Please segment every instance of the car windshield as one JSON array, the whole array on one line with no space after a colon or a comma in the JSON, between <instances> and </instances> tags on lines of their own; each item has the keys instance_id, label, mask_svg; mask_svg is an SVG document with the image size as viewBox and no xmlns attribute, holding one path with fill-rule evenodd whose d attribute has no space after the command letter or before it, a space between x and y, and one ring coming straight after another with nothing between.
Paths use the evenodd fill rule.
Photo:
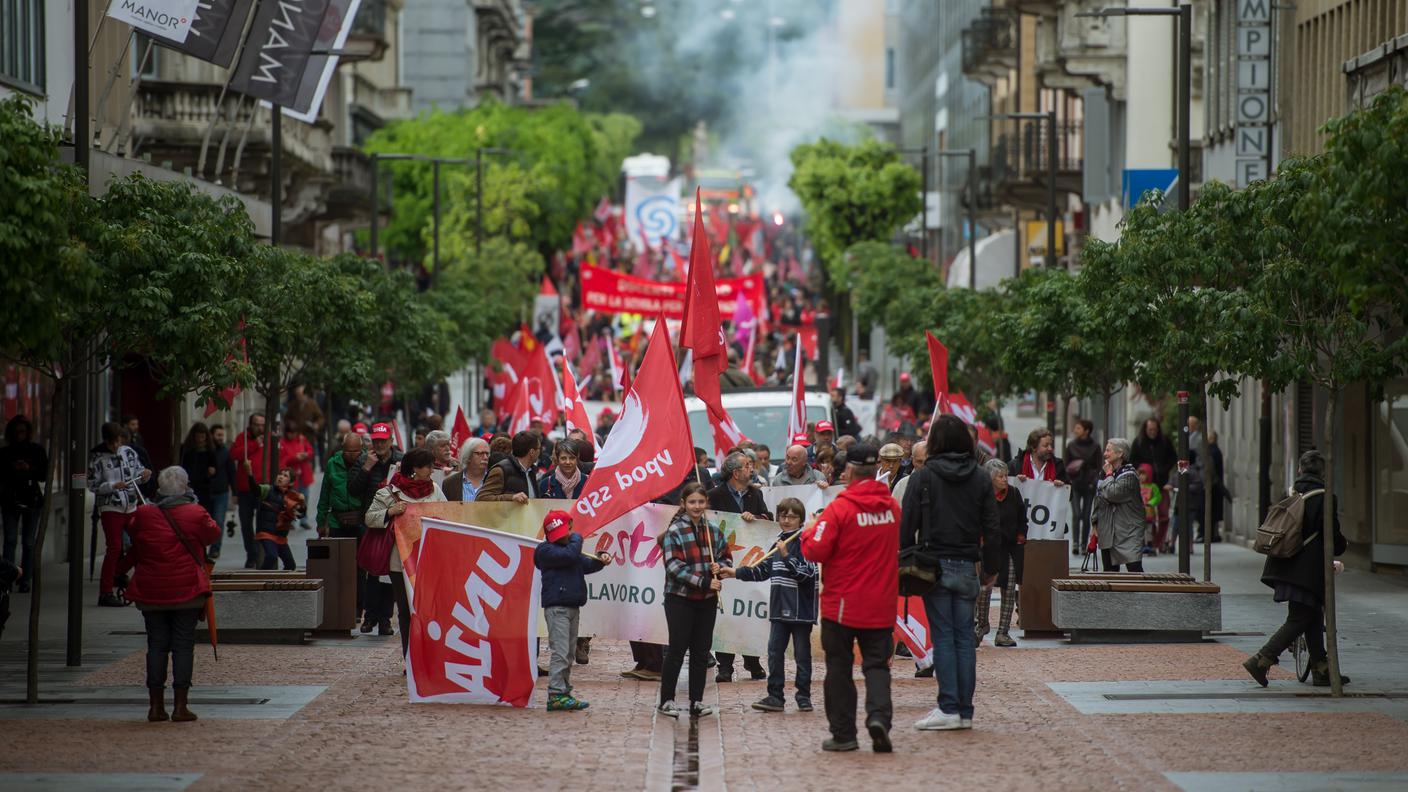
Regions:
<instances>
[{"instance_id":1,"label":"car windshield","mask_svg":"<svg viewBox=\"0 0 1408 792\"><path fill-rule=\"evenodd\" d=\"M767 445L775 462L781 459L790 440L787 434L789 405L777 405L773 406L735 407L729 408L729 414L747 438L754 442ZM694 445L707 451L710 456L714 457L713 435L704 408L691 409L688 414ZM826 406L809 404L807 409L808 423L827 419Z\"/></svg>"}]
</instances>

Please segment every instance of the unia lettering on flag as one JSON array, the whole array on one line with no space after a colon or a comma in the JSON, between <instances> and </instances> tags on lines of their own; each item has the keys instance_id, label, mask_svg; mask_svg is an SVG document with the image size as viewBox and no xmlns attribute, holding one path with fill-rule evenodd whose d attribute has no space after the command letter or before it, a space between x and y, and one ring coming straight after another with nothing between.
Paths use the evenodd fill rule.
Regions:
<instances>
[{"instance_id":1,"label":"unia lettering on flag","mask_svg":"<svg viewBox=\"0 0 1408 792\"><path fill-rule=\"evenodd\" d=\"M533 559L536 540L477 527L427 519L422 521L407 657L407 683L410 702L465 703L531 707L536 678L535 650L540 587Z\"/></svg>"}]
</instances>

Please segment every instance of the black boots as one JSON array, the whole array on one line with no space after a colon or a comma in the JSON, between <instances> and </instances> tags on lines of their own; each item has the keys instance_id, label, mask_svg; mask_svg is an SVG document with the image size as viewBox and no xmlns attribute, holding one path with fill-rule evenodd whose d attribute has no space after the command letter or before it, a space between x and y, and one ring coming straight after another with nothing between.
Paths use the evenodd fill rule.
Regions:
<instances>
[{"instance_id":1,"label":"black boots","mask_svg":"<svg viewBox=\"0 0 1408 792\"><path fill-rule=\"evenodd\" d=\"M1316 687L1331 687L1331 682L1329 668L1328 659L1323 659L1311 665L1312 685ZM1341 674L1340 679L1341 685L1345 685L1350 683L1350 677Z\"/></svg>"},{"instance_id":2,"label":"black boots","mask_svg":"<svg viewBox=\"0 0 1408 792\"><path fill-rule=\"evenodd\" d=\"M189 688L174 688L174 704L171 717L173 722L188 722L197 720L197 716L188 709L188 704Z\"/></svg>"},{"instance_id":3,"label":"black boots","mask_svg":"<svg viewBox=\"0 0 1408 792\"><path fill-rule=\"evenodd\" d=\"M1260 686L1267 687L1269 683L1267 673L1275 662L1259 652L1250 657L1242 664L1244 668Z\"/></svg>"},{"instance_id":4,"label":"black boots","mask_svg":"<svg viewBox=\"0 0 1408 792\"><path fill-rule=\"evenodd\" d=\"M167 721L169 717L164 705L164 689L149 689L150 705L147 720L151 722L160 722Z\"/></svg>"}]
</instances>

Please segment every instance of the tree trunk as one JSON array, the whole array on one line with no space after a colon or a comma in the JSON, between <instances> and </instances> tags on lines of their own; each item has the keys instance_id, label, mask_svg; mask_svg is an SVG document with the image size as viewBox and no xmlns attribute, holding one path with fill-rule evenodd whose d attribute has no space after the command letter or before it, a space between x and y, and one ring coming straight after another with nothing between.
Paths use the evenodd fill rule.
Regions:
<instances>
[{"instance_id":1,"label":"tree trunk","mask_svg":"<svg viewBox=\"0 0 1408 792\"><path fill-rule=\"evenodd\" d=\"M1215 527L1212 521L1214 498L1214 464L1210 454L1211 412L1211 403L1206 382L1202 389L1204 412L1204 419L1202 429L1201 447L1198 451L1201 461L1204 490L1203 505L1204 510L1201 528L1203 535L1203 573L1204 581L1212 581L1212 541Z\"/></svg>"},{"instance_id":2,"label":"tree trunk","mask_svg":"<svg viewBox=\"0 0 1408 792\"><path fill-rule=\"evenodd\" d=\"M1107 443L1112 436L1111 415L1112 412L1110 403L1114 392L1113 387L1106 387L1101 390L1103 401L1103 419L1104 441Z\"/></svg>"},{"instance_id":3,"label":"tree trunk","mask_svg":"<svg viewBox=\"0 0 1408 792\"><path fill-rule=\"evenodd\" d=\"M42 565L43 550L52 509L55 470L59 454L55 443L58 408L67 398L69 389L64 379L58 379L49 414L49 424L45 440L48 451L48 468L46 472L45 493L42 503L43 510L35 539L31 560L33 567L30 571L31 595L27 635L28 643L26 657L26 704L38 705L39 696L38 667L39 663L38 650L42 592ZM81 563L80 559L70 559L69 563Z\"/></svg>"},{"instance_id":4,"label":"tree trunk","mask_svg":"<svg viewBox=\"0 0 1408 792\"><path fill-rule=\"evenodd\" d=\"M264 453L265 483L272 485L277 474L278 468L278 453L275 447L275 420L277 413L278 400L281 394L281 386L275 382L264 394L266 399L265 410L266 425L264 440Z\"/></svg>"},{"instance_id":5,"label":"tree trunk","mask_svg":"<svg viewBox=\"0 0 1408 792\"><path fill-rule=\"evenodd\" d=\"M1329 387L1327 391L1327 399L1324 426L1325 495L1323 499L1324 524L1322 528L1324 576L1324 599L1325 637L1332 697L1343 696L1343 687L1341 683L1337 639L1337 628L1334 566L1335 536L1334 532L1336 504L1333 494L1334 466L1334 430L1336 407L1339 392L1337 387Z\"/></svg>"}]
</instances>

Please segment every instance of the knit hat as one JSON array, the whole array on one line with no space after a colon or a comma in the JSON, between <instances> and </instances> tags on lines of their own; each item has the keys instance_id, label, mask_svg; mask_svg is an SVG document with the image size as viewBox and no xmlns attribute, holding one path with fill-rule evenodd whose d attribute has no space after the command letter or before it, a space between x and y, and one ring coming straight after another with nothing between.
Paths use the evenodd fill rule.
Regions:
<instances>
[{"instance_id":1,"label":"knit hat","mask_svg":"<svg viewBox=\"0 0 1408 792\"><path fill-rule=\"evenodd\" d=\"M556 542L570 533L572 526L572 515L564 510L555 510L548 512L544 519L543 528L546 539L550 542Z\"/></svg>"}]
</instances>

